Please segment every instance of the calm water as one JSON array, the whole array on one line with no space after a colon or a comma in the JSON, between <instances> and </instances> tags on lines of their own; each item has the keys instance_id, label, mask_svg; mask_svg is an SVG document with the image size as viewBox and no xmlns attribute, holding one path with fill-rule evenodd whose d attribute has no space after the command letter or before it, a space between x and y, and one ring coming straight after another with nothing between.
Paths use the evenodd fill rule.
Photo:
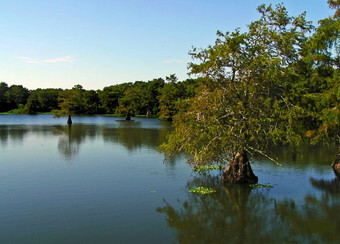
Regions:
<instances>
[{"instance_id":1,"label":"calm water","mask_svg":"<svg viewBox=\"0 0 340 244\"><path fill-rule=\"evenodd\" d=\"M300 147L294 155L288 147L273 150L274 155L285 165L279 167L265 160L254 160L253 169L262 184L269 183L275 187L271 189L251 189L240 186L221 187L218 171L207 174L194 173L185 162L185 157L180 156L169 161L163 162L164 156L157 151L157 146L163 142L172 125L167 122L149 119L138 119L127 121L112 117L75 117L73 126L67 127L65 118L55 119L48 115L27 116L19 115L0 115L0 243L275 243L340 243L340 184L329 166L334 157L335 150L332 146ZM209 186L216 189L217 193L207 196L196 195L188 192L191 188L197 186Z\"/></svg>"}]
</instances>

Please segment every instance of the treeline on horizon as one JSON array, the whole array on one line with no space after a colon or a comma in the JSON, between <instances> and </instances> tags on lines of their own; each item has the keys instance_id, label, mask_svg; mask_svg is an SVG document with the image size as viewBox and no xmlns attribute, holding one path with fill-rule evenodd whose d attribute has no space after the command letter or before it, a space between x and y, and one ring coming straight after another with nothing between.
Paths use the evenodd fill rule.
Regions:
<instances>
[{"instance_id":1,"label":"treeline on horizon","mask_svg":"<svg viewBox=\"0 0 340 244\"><path fill-rule=\"evenodd\" d=\"M0 82L0 112L6 112L14 114L28 114L47 113L52 112L58 115L58 111L62 110L66 100L72 103L72 115L111 114L119 116L125 116L128 114L132 116L139 115L144 115L150 117L156 117L171 120L174 115L178 113L184 101L195 96L195 92L201 79L187 79L183 81L178 81L176 75L172 74L164 80L163 78L157 78L146 82L142 81L130 82L113 85L105 87L101 90L86 90L80 85L76 85L71 89L67 89L53 88L29 90L21 85L13 85L9 86L4 82Z\"/></svg>"}]
</instances>

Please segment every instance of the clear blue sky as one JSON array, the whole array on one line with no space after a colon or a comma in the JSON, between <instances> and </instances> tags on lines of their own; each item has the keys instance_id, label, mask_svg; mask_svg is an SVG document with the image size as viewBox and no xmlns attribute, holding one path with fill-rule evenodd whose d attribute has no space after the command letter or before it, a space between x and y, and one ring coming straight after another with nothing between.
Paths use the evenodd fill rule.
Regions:
<instances>
[{"instance_id":1,"label":"clear blue sky","mask_svg":"<svg viewBox=\"0 0 340 244\"><path fill-rule=\"evenodd\" d=\"M245 29L247 24L259 17L256 7L262 3L266 4L283 2L291 15L297 15L306 10L308 19L313 21L316 26L317 21L334 13L328 7L326 0L298 0L276 1L238 0L75 0L0 0L0 80L10 84L21 84L29 89L42 88L70 88L76 84L80 84L87 89L99 89L114 84L139 80L145 81L175 73L182 80L187 78L187 63L191 61L188 53L192 46L204 48L215 41L217 29L224 32L233 30L238 27Z\"/></svg>"}]
</instances>

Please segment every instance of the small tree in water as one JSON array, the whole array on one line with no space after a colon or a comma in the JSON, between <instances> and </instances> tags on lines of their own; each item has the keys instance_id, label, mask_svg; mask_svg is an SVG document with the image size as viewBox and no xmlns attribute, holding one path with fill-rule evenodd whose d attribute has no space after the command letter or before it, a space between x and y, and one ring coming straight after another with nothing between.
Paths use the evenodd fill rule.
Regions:
<instances>
[{"instance_id":1,"label":"small tree in water","mask_svg":"<svg viewBox=\"0 0 340 244\"><path fill-rule=\"evenodd\" d=\"M71 125L72 123L72 118L71 116L75 115L86 114L87 112L87 107L88 107L85 96L85 91L81 85L75 85L72 89L63 91L58 98L60 110L54 110L54 117L60 118L58 117L68 116L67 124Z\"/></svg>"},{"instance_id":2,"label":"small tree in water","mask_svg":"<svg viewBox=\"0 0 340 244\"><path fill-rule=\"evenodd\" d=\"M311 24L305 20L305 14L295 17L290 17L283 5L277 5L275 9L262 5L257 8L261 15L260 19L250 24L247 32L243 33L238 30L224 34L218 32L218 38L214 45L202 50L194 48L191 53L192 58L199 61L189 65L190 73L201 77L205 80L196 96L192 99L188 110L176 116L174 120L174 130L170 135L167 142L160 148L170 156L183 151L190 156L190 162L195 166L217 163L222 164L229 161L222 178L226 182L249 183L256 183L258 179L254 174L248 160L248 153L260 153L264 154L263 150L270 143L295 143L300 142L303 118L303 111L292 104L292 93L299 81L298 72L298 66L303 57L300 53L307 38L306 33L312 30Z\"/></svg>"}]
</instances>

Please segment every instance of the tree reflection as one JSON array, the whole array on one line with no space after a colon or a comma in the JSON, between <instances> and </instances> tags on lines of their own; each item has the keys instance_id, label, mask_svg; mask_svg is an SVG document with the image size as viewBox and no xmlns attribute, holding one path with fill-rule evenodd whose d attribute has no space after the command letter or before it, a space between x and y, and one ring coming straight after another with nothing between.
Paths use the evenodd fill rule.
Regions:
<instances>
[{"instance_id":1,"label":"tree reflection","mask_svg":"<svg viewBox=\"0 0 340 244\"><path fill-rule=\"evenodd\" d=\"M312 185L316 188L323 191L325 193L323 194L328 194L333 197L336 196L340 195L340 179L338 178L336 178L332 180L326 180L322 179L318 180L313 178L310 179Z\"/></svg>"},{"instance_id":2,"label":"tree reflection","mask_svg":"<svg viewBox=\"0 0 340 244\"><path fill-rule=\"evenodd\" d=\"M86 138L94 138L96 134L96 130L95 126L88 125L82 124L78 124L78 125L56 126L55 125L53 129L53 133L54 135L58 135L60 136L58 142L58 148L59 152L67 158L69 159L73 157L78 154L80 149L80 145L83 143Z\"/></svg>"},{"instance_id":3,"label":"tree reflection","mask_svg":"<svg viewBox=\"0 0 340 244\"><path fill-rule=\"evenodd\" d=\"M125 127L120 127L116 128L103 128L103 137L105 142L115 143L123 145L127 150L132 151L144 147L151 149L156 150L159 145L164 141L169 130L167 129L153 129L147 128ZM129 123L131 121L125 121Z\"/></svg>"},{"instance_id":4,"label":"tree reflection","mask_svg":"<svg viewBox=\"0 0 340 244\"><path fill-rule=\"evenodd\" d=\"M7 146L9 134L9 131L8 126L0 126L0 143L1 143L0 145L3 147Z\"/></svg>"},{"instance_id":5,"label":"tree reflection","mask_svg":"<svg viewBox=\"0 0 340 244\"><path fill-rule=\"evenodd\" d=\"M8 143L9 139L13 141L17 144L22 142L25 136L29 130L27 127L19 125L17 126L0 125L0 142L2 147L6 147Z\"/></svg>"},{"instance_id":6,"label":"tree reflection","mask_svg":"<svg viewBox=\"0 0 340 244\"><path fill-rule=\"evenodd\" d=\"M336 151L335 145L331 143L330 144L326 144L310 145L305 142L300 144L299 146L277 146L273 145L268 148L268 154L273 157L280 162L283 163L299 165L315 164L322 165L330 165L334 160L334 155ZM267 159L258 155L256 156L261 160L267 160Z\"/></svg>"},{"instance_id":7,"label":"tree reflection","mask_svg":"<svg viewBox=\"0 0 340 244\"><path fill-rule=\"evenodd\" d=\"M125 121L125 120L116 127L99 126L86 124L75 124L68 126L54 126L53 130L53 134L59 136L58 143L58 151L67 158L71 158L79 154L81 144L88 140L94 139L97 136L103 136L104 141L116 144L122 145L130 151L136 150L143 147L155 150L164 141L169 129L160 129L140 128L138 124L141 122L134 123L134 121Z\"/></svg>"},{"instance_id":8,"label":"tree reflection","mask_svg":"<svg viewBox=\"0 0 340 244\"><path fill-rule=\"evenodd\" d=\"M266 194L242 185L228 185L224 186L218 183L220 180L220 176L197 176L186 185L188 190L194 186L205 186L209 187L218 185L217 193L206 196L188 193L188 200L182 203L178 210L169 203L165 201L165 207L159 207L156 211L167 214L167 222L169 226L177 231L177 239L179 243L258 243L266 243L283 242L287 240L285 233L286 226L276 214L275 209L275 200L269 198Z\"/></svg>"},{"instance_id":9,"label":"tree reflection","mask_svg":"<svg viewBox=\"0 0 340 244\"><path fill-rule=\"evenodd\" d=\"M339 229L340 223L340 214L339 209L340 205L339 192L339 183L337 180L328 182L323 180L319 181L315 180L312 184L319 189L323 189L322 197L318 197L314 195L306 195L302 206L297 206L293 200L287 200L278 204L277 210L282 219L288 223L289 223L289 233L299 238L299 242L331 243L337 243L340 239L340 233Z\"/></svg>"},{"instance_id":10,"label":"tree reflection","mask_svg":"<svg viewBox=\"0 0 340 244\"><path fill-rule=\"evenodd\" d=\"M306 195L303 204L298 204L295 199L276 200L270 196L270 191L250 188L240 185L219 185L219 176L208 176L196 176L187 185L188 197L186 201L172 204L164 200L165 206L157 208L156 212L165 213L168 226L176 230L178 243L314 243L335 243L340 240L339 181L335 180L328 181L320 180L311 180L312 185L324 192L321 196ZM189 193L189 189L198 186L214 187L218 192L210 195L202 195Z\"/></svg>"},{"instance_id":11,"label":"tree reflection","mask_svg":"<svg viewBox=\"0 0 340 244\"><path fill-rule=\"evenodd\" d=\"M340 213L339 209L340 205L340 180L336 178L332 180L317 179L311 178L310 181L313 187L321 191L321 196L319 197L315 195L305 195L303 206L297 206L293 200L287 200L278 204L278 212L283 220L287 221L289 224L289 231L291 235L299 236L301 242L304 241L320 243L338 243L340 239L340 233L339 229L340 225Z\"/></svg>"}]
</instances>

